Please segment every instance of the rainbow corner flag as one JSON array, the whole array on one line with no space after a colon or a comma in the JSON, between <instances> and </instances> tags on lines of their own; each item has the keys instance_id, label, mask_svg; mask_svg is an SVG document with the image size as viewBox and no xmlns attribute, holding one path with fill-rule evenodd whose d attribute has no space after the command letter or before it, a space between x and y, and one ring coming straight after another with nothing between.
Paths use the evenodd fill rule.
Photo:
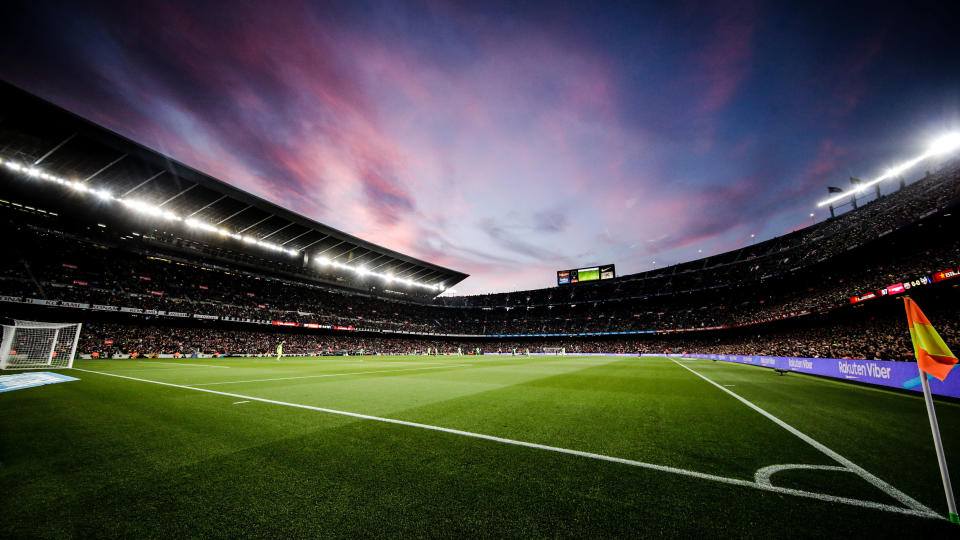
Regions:
<instances>
[{"instance_id":1,"label":"rainbow corner flag","mask_svg":"<svg viewBox=\"0 0 960 540\"><path fill-rule=\"evenodd\" d=\"M919 369L943 381L953 367L958 361L957 357L953 354L911 297L905 297L904 301L908 320L909 329L916 359L918 363Z\"/></svg>"}]
</instances>

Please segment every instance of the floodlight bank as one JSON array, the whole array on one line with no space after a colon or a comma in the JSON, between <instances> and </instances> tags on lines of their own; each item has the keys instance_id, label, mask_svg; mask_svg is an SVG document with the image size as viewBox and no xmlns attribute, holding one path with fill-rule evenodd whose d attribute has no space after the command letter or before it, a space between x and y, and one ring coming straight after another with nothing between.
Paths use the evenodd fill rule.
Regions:
<instances>
[{"instance_id":1,"label":"floodlight bank","mask_svg":"<svg viewBox=\"0 0 960 540\"><path fill-rule=\"evenodd\" d=\"M141 200L114 197L108 190L92 187L82 182L71 180L49 173L41 168L24 165L12 160L0 158L0 164L9 170L33 179L39 179L60 185L81 193L92 195L103 201L110 203L115 202L121 205L134 214L172 222L180 222L189 228L229 237L248 244L252 244L270 251L281 252L292 257L300 255L298 251L252 237L238 234L197 219L181 217L157 205ZM328 265L353 272L362 277L370 276L381 279L388 283L396 282L409 286L420 287L434 291L444 290L444 285L428 284L406 279L396 279L391 275L374 272L364 268L344 264L321 257L316 260L322 266Z\"/></svg>"}]
</instances>

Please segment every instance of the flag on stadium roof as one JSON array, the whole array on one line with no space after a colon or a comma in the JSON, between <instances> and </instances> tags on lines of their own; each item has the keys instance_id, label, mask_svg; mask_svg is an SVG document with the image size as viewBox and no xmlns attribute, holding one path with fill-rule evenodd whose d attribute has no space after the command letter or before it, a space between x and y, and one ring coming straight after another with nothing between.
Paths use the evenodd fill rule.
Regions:
<instances>
[{"instance_id":1,"label":"flag on stadium roof","mask_svg":"<svg viewBox=\"0 0 960 540\"><path fill-rule=\"evenodd\" d=\"M910 334L919 368L923 371L943 381L953 367L958 361L957 357L953 354L911 297L904 298Z\"/></svg>"}]
</instances>

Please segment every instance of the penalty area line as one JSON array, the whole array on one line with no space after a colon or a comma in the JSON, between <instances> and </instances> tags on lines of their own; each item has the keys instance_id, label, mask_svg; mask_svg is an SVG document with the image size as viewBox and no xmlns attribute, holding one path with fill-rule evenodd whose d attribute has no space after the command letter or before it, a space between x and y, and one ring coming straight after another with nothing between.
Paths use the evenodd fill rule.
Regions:
<instances>
[{"instance_id":1,"label":"penalty area line","mask_svg":"<svg viewBox=\"0 0 960 540\"><path fill-rule=\"evenodd\" d=\"M732 391L717 383L673 358L669 358L671 361L731 396L799 438L861 477L890 496L916 512L942 518L939 514L858 465L758 406Z\"/></svg>"},{"instance_id":2,"label":"penalty area line","mask_svg":"<svg viewBox=\"0 0 960 540\"><path fill-rule=\"evenodd\" d=\"M720 476L684 469L570 449L511 439L478 433L407 421L275 400L208 389L170 383L78 368L71 368L77 371L147 383L225 396L234 398L302 409L422 429L512 445L593 459L726 484L829 502L834 502L895 513L928 518L943 518L932 511L927 512L880 503L799 490L778 487L745 480Z\"/></svg>"}]
</instances>

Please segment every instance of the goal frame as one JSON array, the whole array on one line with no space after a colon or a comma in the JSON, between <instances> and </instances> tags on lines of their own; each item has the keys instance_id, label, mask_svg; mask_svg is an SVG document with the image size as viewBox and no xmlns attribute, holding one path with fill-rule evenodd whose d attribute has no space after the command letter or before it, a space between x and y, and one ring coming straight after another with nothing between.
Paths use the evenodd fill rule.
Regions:
<instances>
[{"instance_id":1,"label":"goal frame","mask_svg":"<svg viewBox=\"0 0 960 540\"><path fill-rule=\"evenodd\" d=\"M79 340L82 323L50 323L34 321L15 320L13 325L1 325L3 334L0 344L0 370L15 369L65 369L72 368ZM46 338L50 343L39 343L39 346L44 347L32 362L28 361L11 362L11 351L19 334L32 330L53 330L52 338ZM61 337L65 338L62 342Z\"/></svg>"}]
</instances>

